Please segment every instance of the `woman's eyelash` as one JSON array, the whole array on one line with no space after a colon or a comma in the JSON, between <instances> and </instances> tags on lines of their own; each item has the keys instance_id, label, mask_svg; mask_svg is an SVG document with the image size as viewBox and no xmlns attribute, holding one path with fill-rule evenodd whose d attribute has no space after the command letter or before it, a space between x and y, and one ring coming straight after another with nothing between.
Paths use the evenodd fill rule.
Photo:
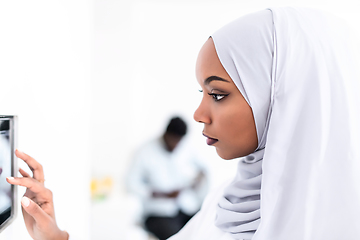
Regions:
<instances>
[{"instance_id":1,"label":"woman's eyelash","mask_svg":"<svg viewBox=\"0 0 360 240\"><path fill-rule=\"evenodd\" d=\"M221 100L225 97L229 95L230 94L222 94L208 93L208 95L212 96L212 97L216 102Z\"/></svg>"},{"instance_id":2,"label":"woman's eyelash","mask_svg":"<svg viewBox=\"0 0 360 240\"><path fill-rule=\"evenodd\" d=\"M215 99L213 100L217 102L221 100L225 97L229 95L230 94L219 94L213 93L209 93L207 94L213 97L211 98ZM204 90L200 90L198 91L202 93L203 91Z\"/></svg>"}]
</instances>

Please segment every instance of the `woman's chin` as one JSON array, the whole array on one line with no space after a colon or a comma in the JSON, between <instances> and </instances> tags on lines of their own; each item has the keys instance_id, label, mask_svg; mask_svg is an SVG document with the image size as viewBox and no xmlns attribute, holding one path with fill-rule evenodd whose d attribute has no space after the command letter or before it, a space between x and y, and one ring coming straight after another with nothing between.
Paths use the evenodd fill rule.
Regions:
<instances>
[{"instance_id":1,"label":"woman's chin","mask_svg":"<svg viewBox=\"0 0 360 240\"><path fill-rule=\"evenodd\" d=\"M218 147L216 147L216 151L219 156L220 157L225 160L230 160L240 158L248 155L254 152L255 150L256 149L251 149L245 152L243 151L241 152L237 151L225 150Z\"/></svg>"},{"instance_id":2,"label":"woman's chin","mask_svg":"<svg viewBox=\"0 0 360 240\"><path fill-rule=\"evenodd\" d=\"M225 160L231 160L236 158L238 157L233 155L235 154L232 154L228 151L224 151L218 148L216 148L216 151L219 157Z\"/></svg>"}]
</instances>

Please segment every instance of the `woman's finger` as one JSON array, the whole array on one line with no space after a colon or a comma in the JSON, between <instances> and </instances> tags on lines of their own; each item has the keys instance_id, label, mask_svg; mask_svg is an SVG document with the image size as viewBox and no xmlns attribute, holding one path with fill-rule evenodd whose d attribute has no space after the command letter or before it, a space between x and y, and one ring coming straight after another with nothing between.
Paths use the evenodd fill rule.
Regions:
<instances>
[{"instance_id":1,"label":"woman's finger","mask_svg":"<svg viewBox=\"0 0 360 240\"><path fill-rule=\"evenodd\" d=\"M47 225L51 220L50 216L42 209L41 208L40 206L30 199L24 196L21 201L23 208L27 213L33 217L37 224L42 225Z\"/></svg>"},{"instance_id":2,"label":"woman's finger","mask_svg":"<svg viewBox=\"0 0 360 240\"><path fill-rule=\"evenodd\" d=\"M33 173L33 177L37 180L41 182L45 181L44 180L44 175L42 165L39 163L34 159L28 155L18 150L15 151L16 156L24 161L29 167Z\"/></svg>"},{"instance_id":3,"label":"woman's finger","mask_svg":"<svg viewBox=\"0 0 360 240\"><path fill-rule=\"evenodd\" d=\"M32 178L26 177L21 178L15 177L7 177L6 179L8 183L15 185L23 186L27 188L32 191L32 192L37 193L43 192L46 188L38 181Z\"/></svg>"},{"instance_id":4,"label":"woman's finger","mask_svg":"<svg viewBox=\"0 0 360 240\"><path fill-rule=\"evenodd\" d=\"M20 174L24 177L31 177L27 172L20 168L19 169Z\"/></svg>"}]
</instances>

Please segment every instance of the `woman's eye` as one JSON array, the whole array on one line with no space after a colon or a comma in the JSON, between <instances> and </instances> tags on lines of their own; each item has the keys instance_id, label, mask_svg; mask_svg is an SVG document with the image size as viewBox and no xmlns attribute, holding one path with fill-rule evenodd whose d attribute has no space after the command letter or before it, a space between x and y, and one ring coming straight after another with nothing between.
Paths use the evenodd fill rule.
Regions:
<instances>
[{"instance_id":1,"label":"woman's eye","mask_svg":"<svg viewBox=\"0 0 360 240\"><path fill-rule=\"evenodd\" d=\"M220 101L221 100L229 94L221 94L209 93L210 97L211 95L212 97L215 101Z\"/></svg>"}]
</instances>

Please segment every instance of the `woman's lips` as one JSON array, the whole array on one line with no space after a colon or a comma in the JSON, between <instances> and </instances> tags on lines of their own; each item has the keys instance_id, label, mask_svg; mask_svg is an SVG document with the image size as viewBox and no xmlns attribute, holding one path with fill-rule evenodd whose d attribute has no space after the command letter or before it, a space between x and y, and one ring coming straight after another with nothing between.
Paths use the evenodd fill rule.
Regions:
<instances>
[{"instance_id":1,"label":"woman's lips","mask_svg":"<svg viewBox=\"0 0 360 240\"><path fill-rule=\"evenodd\" d=\"M203 134L207 139L206 138L206 142L208 145L212 145L215 144L218 140L219 139L215 139L210 137L203 133Z\"/></svg>"}]
</instances>

